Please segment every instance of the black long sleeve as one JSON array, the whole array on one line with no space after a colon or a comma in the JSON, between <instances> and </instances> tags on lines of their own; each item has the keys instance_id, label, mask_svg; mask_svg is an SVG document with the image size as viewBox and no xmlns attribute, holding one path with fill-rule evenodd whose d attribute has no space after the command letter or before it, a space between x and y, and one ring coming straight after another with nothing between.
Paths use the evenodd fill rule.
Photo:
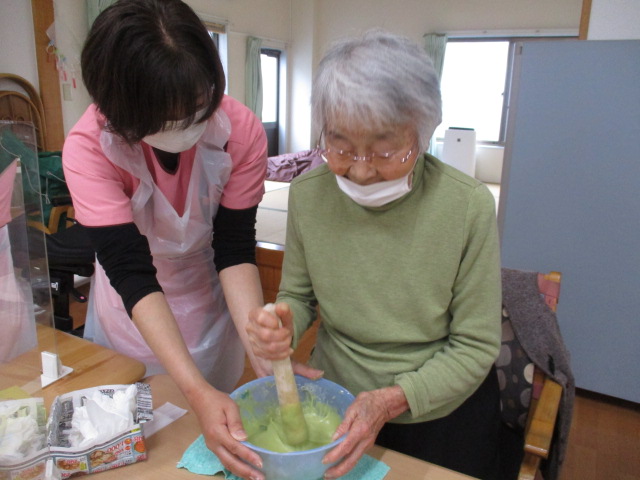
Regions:
<instances>
[{"instance_id":1,"label":"black long sleeve","mask_svg":"<svg viewBox=\"0 0 640 480\"><path fill-rule=\"evenodd\" d=\"M218 273L225 268L244 263L256 264L256 232L255 228L258 205L247 209L230 209L220 205L214 221L214 232L212 245L214 249L214 261Z\"/></svg>"},{"instance_id":2,"label":"black long sleeve","mask_svg":"<svg viewBox=\"0 0 640 480\"><path fill-rule=\"evenodd\" d=\"M163 291L156 277L157 271L154 265L147 238L142 235L134 223L113 226L95 227L85 227L97 256L112 286L121 297L127 313L131 316L132 309L139 300L150 293ZM215 252L214 259L218 273L225 268L244 263L256 264L255 251L255 229L257 206L247 209L235 210L220 206L214 221L214 232L212 246Z\"/></svg>"},{"instance_id":3,"label":"black long sleeve","mask_svg":"<svg viewBox=\"0 0 640 480\"><path fill-rule=\"evenodd\" d=\"M163 292L156 276L157 271L153 263L148 241L146 237L142 235L134 223L113 226L95 227L85 227L98 258L112 286L121 297L127 312L131 317L131 312L136 303L145 296L154 292Z\"/></svg>"}]
</instances>

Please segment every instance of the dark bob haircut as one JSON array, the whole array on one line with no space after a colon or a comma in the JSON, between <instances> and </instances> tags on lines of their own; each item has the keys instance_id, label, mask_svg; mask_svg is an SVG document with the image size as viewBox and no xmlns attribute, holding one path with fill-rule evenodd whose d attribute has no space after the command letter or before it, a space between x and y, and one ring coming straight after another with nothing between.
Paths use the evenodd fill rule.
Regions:
<instances>
[{"instance_id":1,"label":"dark bob haircut","mask_svg":"<svg viewBox=\"0 0 640 480\"><path fill-rule=\"evenodd\" d=\"M167 122L185 119L185 126L209 119L219 106L225 89L225 77L217 49L204 25L192 9L180 0L121 0L102 12L93 23L82 52L81 61L83 80L95 104L108 121L107 128L132 145L146 136L161 131ZM205 113L196 118L196 113L204 109Z\"/></svg>"}]
</instances>

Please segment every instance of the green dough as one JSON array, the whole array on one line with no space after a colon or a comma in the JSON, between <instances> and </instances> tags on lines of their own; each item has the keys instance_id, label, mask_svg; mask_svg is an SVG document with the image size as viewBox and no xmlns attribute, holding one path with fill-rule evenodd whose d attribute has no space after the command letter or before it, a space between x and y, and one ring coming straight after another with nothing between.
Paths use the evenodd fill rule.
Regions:
<instances>
[{"instance_id":1,"label":"green dough","mask_svg":"<svg viewBox=\"0 0 640 480\"><path fill-rule=\"evenodd\" d=\"M302 409L308 431L308 440L304 443L297 445L291 445L287 443L287 438L283 428L282 413L277 405L272 408L265 414L258 416L246 415L242 416L243 425L248 436L248 442L261 448L275 452L282 453L314 449L332 442L333 435L342 420L335 408L334 408L313 398L302 403ZM288 413L284 412L285 420Z\"/></svg>"},{"instance_id":2,"label":"green dough","mask_svg":"<svg viewBox=\"0 0 640 480\"><path fill-rule=\"evenodd\" d=\"M282 423L287 443L292 446L296 446L306 443L308 440L308 430L301 404L296 402L295 404L285 405L281 405L280 410Z\"/></svg>"}]
</instances>

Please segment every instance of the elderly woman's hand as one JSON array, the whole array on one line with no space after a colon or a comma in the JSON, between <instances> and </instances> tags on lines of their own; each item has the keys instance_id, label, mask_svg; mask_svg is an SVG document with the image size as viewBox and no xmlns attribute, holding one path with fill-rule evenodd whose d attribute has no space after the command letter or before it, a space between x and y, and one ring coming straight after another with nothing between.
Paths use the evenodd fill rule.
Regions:
<instances>
[{"instance_id":1,"label":"elderly woman's hand","mask_svg":"<svg viewBox=\"0 0 640 480\"><path fill-rule=\"evenodd\" d=\"M408 402L400 386L394 386L386 388L365 392L358 394L353 404L348 408L342 423L340 424L333 437L333 441L346 433L346 437L343 442L329 452L323 459L323 463L332 463L342 458L342 461L325 472L324 479L334 479L346 474L355 466L362 456L374 443L379 432L386 422L396 417L408 409Z\"/></svg>"},{"instance_id":2,"label":"elderly woman's hand","mask_svg":"<svg viewBox=\"0 0 640 480\"><path fill-rule=\"evenodd\" d=\"M286 303L280 303L275 305L275 314L262 308L258 308L251 311L246 329L255 356L261 359L274 360L289 357L294 350L290 347L293 334L292 314L289 307ZM292 361L292 366L294 373L312 379L321 378L324 372L299 362ZM270 365L265 367L265 362L261 362L263 368L259 370L255 369L259 377L271 374Z\"/></svg>"},{"instance_id":3,"label":"elderly woman's hand","mask_svg":"<svg viewBox=\"0 0 640 480\"><path fill-rule=\"evenodd\" d=\"M293 334L292 315L290 308L286 303L280 303L275 305L275 313L272 313L263 308L257 308L252 310L249 314L249 319L246 329L255 356L270 360L276 360L283 359L291 355L293 351L291 344Z\"/></svg>"}]
</instances>

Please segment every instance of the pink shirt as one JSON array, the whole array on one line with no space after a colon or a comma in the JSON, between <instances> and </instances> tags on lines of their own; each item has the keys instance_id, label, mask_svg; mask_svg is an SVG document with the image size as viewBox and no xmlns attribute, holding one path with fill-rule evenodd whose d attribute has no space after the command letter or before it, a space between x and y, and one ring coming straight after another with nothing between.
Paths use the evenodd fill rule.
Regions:
<instances>
[{"instance_id":1,"label":"pink shirt","mask_svg":"<svg viewBox=\"0 0 640 480\"><path fill-rule=\"evenodd\" d=\"M63 148L63 163L65 175L73 200L76 219L85 226L109 226L133 222L130 200L139 184L139 180L107 159L100 146L100 137L105 119L92 104L69 133ZM231 209L245 209L257 205L263 197L267 162L267 141L261 121L245 106L231 97L225 95L220 107L231 120L231 132L226 149L232 160L231 175L223 190L220 204ZM147 165L155 183L179 214L183 212L196 147L181 153L178 170L172 174L165 171L157 160L150 146L141 142Z\"/></svg>"}]
</instances>

